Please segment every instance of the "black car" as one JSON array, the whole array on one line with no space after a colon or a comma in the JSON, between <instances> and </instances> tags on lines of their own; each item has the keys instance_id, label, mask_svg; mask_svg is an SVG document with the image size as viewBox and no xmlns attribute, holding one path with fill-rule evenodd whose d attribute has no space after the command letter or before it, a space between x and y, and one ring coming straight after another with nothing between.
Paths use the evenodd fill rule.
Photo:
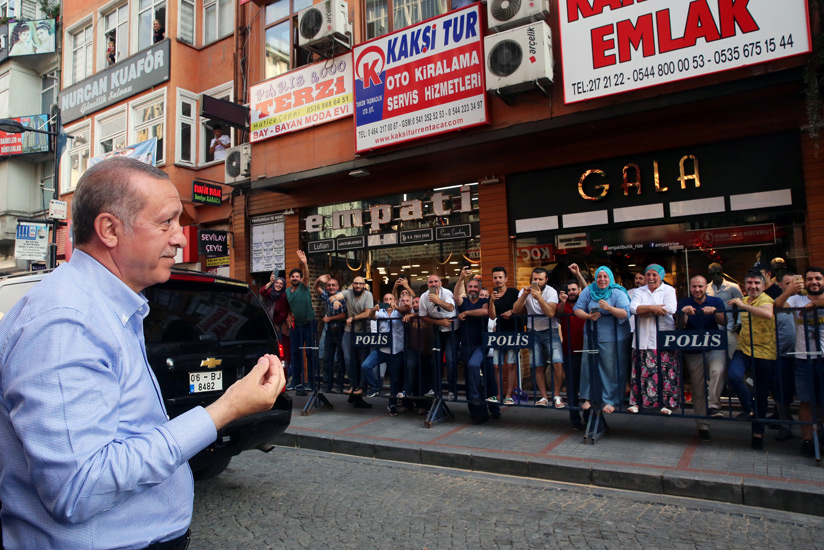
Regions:
<instances>
[{"instance_id":1,"label":"black car","mask_svg":"<svg viewBox=\"0 0 824 550\"><path fill-rule=\"evenodd\" d=\"M148 361L159 383L169 417L175 417L198 405L205 406L216 400L232 384L247 373L263 354L283 354L270 318L256 295L245 282L198 272L174 270L169 281L147 288L143 293L149 301L150 313L143 322ZM250 449L271 450L276 440L291 423L292 398L282 392L271 410L234 421L219 431L216 441L188 461L197 479L204 479L216 476L226 468L233 456ZM46 276L47 272L10 277L0 282L0 314L6 312L35 284Z\"/></svg>"}]
</instances>

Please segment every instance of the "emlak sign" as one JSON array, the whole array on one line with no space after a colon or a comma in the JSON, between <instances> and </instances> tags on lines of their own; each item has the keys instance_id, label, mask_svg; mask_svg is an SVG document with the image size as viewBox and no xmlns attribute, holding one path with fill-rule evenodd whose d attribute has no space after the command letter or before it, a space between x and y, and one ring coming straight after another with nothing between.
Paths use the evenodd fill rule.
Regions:
<instances>
[{"instance_id":1,"label":"emlak sign","mask_svg":"<svg viewBox=\"0 0 824 550\"><path fill-rule=\"evenodd\" d=\"M563 66L565 103L573 103L767 62L811 52L807 0L558 0L558 12Z\"/></svg>"},{"instance_id":2,"label":"emlak sign","mask_svg":"<svg viewBox=\"0 0 824 550\"><path fill-rule=\"evenodd\" d=\"M473 126L488 123L485 87L485 71L483 45L483 22L481 18L481 3L464 8L357 46L353 51L355 84L356 149L358 153Z\"/></svg>"}]
</instances>

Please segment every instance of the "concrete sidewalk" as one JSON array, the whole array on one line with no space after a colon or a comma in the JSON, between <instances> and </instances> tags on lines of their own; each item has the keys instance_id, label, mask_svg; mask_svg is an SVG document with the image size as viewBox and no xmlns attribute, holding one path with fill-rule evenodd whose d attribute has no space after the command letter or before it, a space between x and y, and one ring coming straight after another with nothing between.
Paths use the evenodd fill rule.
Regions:
<instances>
[{"instance_id":1,"label":"concrete sidewalk","mask_svg":"<svg viewBox=\"0 0 824 550\"><path fill-rule=\"evenodd\" d=\"M354 409L345 395L325 394L334 409L313 409L307 416L300 413L309 397L294 397L292 422L279 445L413 463L446 467L726 502L824 516L824 468L817 467L815 460L799 456L801 442L798 427L793 428L795 438L781 443L774 441L775 430L766 430L764 451L751 450L749 423L724 420L711 421L712 442L699 442L694 419L616 413L608 417L610 433L592 445L584 444L583 432L571 430L568 410L557 410L525 405L502 408L502 418L479 425L471 424L466 403L447 403L453 417L425 428L424 416L411 411L392 418L387 413L386 398L367 399L373 409Z\"/></svg>"}]
</instances>

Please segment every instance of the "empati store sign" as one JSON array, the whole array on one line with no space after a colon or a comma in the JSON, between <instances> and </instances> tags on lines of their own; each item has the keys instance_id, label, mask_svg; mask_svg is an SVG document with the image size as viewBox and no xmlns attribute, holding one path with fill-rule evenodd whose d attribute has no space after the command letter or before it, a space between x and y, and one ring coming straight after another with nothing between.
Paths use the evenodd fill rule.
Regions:
<instances>
[{"instance_id":1,"label":"empati store sign","mask_svg":"<svg viewBox=\"0 0 824 550\"><path fill-rule=\"evenodd\" d=\"M250 87L251 111L251 141L252 143L353 115L352 70L352 55L347 54L276 77Z\"/></svg>"},{"instance_id":2,"label":"empati store sign","mask_svg":"<svg viewBox=\"0 0 824 550\"><path fill-rule=\"evenodd\" d=\"M486 123L488 119L486 103L483 40L484 27L480 10L481 4L476 4L357 46L354 51L356 139L357 153Z\"/></svg>"},{"instance_id":3,"label":"empati store sign","mask_svg":"<svg viewBox=\"0 0 824 550\"><path fill-rule=\"evenodd\" d=\"M563 66L565 103L572 103L757 64L811 52L807 0L560 0L558 4Z\"/></svg>"}]
</instances>

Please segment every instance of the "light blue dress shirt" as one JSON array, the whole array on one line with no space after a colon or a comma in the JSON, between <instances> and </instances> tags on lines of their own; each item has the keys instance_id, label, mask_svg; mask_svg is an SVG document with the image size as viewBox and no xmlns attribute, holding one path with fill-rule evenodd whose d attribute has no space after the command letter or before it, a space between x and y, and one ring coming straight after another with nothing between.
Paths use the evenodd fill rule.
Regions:
<instances>
[{"instance_id":1,"label":"light blue dress shirt","mask_svg":"<svg viewBox=\"0 0 824 550\"><path fill-rule=\"evenodd\" d=\"M69 549L139 548L182 535L190 524L193 499L193 480L187 460L217 438L214 423L201 406L168 421L158 384L147 362L142 323L149 310L147 301L87 254L76 249L70 260L40 282L0 320L0 499L5 548Z\"/></svg>"}]
</instances>

